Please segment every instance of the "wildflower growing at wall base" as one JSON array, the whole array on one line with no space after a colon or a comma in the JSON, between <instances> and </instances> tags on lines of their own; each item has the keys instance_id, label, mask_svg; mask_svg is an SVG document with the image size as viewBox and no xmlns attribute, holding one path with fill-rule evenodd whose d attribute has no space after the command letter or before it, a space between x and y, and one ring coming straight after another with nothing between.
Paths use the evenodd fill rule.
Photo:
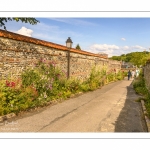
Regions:
<instances>
[{"instance_id":1,"label":"wildflower growing at wall base","mask_svg":"<svg viewBox=\"0 0 150 150\"><path fill-rule=\"evenodd\" d=\"M6 86L11 87L15 87L15 82L10 82L6 80Z\"/></svg>"},{"instance_id":2,"label":"wildflower growing at wall base","mask_svg":"<svg viewBox=\"0 0 150 150\"><path fill-rule=\"evenodd\" d=\"M22 72L21 77L20 79L14 80L4 80L3 84L0 84L0 108L2 108L0 111L0 115L6 114L12 112L17 112L32 108L38 107L39 106L43 106L47 105L50 101L63 99L63 100L68 98L75 94L88 91L94 90L108 83L117 79L122 79L122 77L123 73L121 72L115 74L114 70L109 71L105 68L101 69L93 68L89 77L83 81L76 79L71 78L67 79L65 75L65 70L61 71L59 68L54 65L55 63L51 61L47 66L48 61L48 59L46 63L42 58L34 68L29 68ZM11 88L14 87L16 88Z\"/></svg>"}]
</instances>

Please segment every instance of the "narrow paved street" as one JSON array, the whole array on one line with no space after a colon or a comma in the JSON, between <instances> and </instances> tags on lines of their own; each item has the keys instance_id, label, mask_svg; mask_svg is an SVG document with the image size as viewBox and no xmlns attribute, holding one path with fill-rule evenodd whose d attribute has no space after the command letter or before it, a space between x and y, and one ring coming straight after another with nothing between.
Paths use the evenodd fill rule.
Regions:
<instances>
[{"instance_id":1,"label":"narrow paved street","mask_svg":"<svg viewBox=\"0 0 150 150\"><path fill-rule=\"evenodd\" d=\"M132 81L125 80L112 83L101 88L95 91L86 93L74 98L70 98L70 99L52 106L49 106L43 109L39 112L29 113L20 117L17 117L10 121L6 121L0 124L0 132L147 132L147 130L142 112L141 103L135 101L139 97L135 93L132 87Z\"/></svg>"}]
</instances>

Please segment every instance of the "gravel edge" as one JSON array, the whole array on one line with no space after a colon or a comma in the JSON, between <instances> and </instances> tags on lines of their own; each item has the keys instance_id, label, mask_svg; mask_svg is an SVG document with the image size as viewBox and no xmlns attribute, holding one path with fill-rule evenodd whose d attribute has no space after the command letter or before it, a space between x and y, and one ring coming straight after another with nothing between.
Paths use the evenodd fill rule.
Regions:
<instances>
[{"instance_id":1,"label":"gravel edge","mask_svg":"<svg viewBox=\"0 0 150 150\"><path fill-rule=\"evenodd\" d=\"M3 116L0 116L0 122L2 122L11 118L15 117L16 115L13 113L8 114Z\"/></svg>"},{"instance_id":2,"label":"gravel edge","mask_svg":"<svg viewBox=\"0 0 150 150\"><path fill-rule=\"evenodd\" d=\"M144 116L146 123L148 131L149 133L150 131L150 120L146 115L147 113L144 100L141 100L142 109L143 109Z\"/></svg>"}]
</instances>

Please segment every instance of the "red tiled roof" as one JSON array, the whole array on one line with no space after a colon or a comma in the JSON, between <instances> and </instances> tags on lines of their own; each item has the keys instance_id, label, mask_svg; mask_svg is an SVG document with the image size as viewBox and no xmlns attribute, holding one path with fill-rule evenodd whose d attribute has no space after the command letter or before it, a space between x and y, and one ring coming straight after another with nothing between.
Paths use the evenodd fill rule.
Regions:
<instances>
[{"instance_id":1,"label":"red tiled roof","mask_svg":"<svg viewBox=\"0 0 150 150\"><path fill-rule=\"evenodd\" d=\"M65 51L69 49L65 46L57 44L50 42L46 42L48 41L41 40L34 38L18 34L4 30L1 30L0 28L0 37L3 37L16 40L21 41L27 42L35 44L49 47L61 50L65 50ZM101 54L96 54L81 50L76 50L78 49L71 48L70 52L71 51L72 52L86 55L99 57L102 58L108 58L104 56L99 55Z\"/></svg>"}]
</instances>

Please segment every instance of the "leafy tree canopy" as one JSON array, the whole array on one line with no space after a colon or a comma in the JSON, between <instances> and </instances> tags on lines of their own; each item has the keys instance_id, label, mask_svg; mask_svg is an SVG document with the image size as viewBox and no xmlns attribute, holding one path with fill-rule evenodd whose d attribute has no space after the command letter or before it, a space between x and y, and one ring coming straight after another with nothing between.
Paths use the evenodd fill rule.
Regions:
<instances>
[{"instance_id":1,"label":"leafy tree canopy","mask_svg":"<svg viewBox=\"0 0 150 150\"><path fill-rule=\"evenodd\" d=\"M0 27L4 27L5 31L6 29L5 23L9 21L17 21L15 22L21 21L25 23L30 23L28 24L34 25L40 22L34 18L13 18L7 17L9 18L0 18Z\"/></svg>"},{"instance_id":2,"label":"leafy tree canopy","mask_svg":"<svg viewBox=\"0 0 150 150\"><path fill-rule=\"evenodd\" d=\"M76 49L81 50L81 49L79 45L80 44L77 44Z\"/></svg>"},{"instance_id":3,"label":"leafy tree canopy","mask_svg":"<svg viewBox=\"0 0 150 150\"><path fill-rule=\"evenodd\" d=\"M145 65L145 63L146 63L149 58L150 60L150 53L148 52L144 52L146 51L142 52L134 52L126 54L127 55L124 54L120 56L112 56L110 59L121 61L129 62L133 64L134 65L140 66L141 65Z\"/></svg>"}]
</instances>

